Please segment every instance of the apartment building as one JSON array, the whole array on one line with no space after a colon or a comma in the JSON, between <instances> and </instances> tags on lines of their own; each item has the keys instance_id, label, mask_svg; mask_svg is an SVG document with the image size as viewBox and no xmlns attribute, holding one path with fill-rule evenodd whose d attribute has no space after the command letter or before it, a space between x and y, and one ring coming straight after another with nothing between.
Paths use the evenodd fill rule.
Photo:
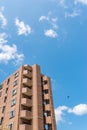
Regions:
<instances>
[{"instance_id":1,"label":"apartment building","mask_svg":"<svg viewBox=\"0 0 87 130\"><path fill-rule=\"evenodd\" d=\"M49 77L42 74L39 66L35 64L36 65L31 66L27 65L21 66L19 69L0 84L0 130L56 130L56 127L54 109L52 95L51 84L50 79Z\"/></svg>"}]
</instances>

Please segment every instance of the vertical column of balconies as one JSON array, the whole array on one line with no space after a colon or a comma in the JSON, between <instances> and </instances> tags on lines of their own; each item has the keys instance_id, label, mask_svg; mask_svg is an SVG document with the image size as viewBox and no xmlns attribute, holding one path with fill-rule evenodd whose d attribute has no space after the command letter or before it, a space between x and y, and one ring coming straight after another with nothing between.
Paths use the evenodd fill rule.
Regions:
<instances>
[{"instance_id":1,"label":"vertical column of balconies","mask_svg":"<svg viewBox=\"0 0 87 130\"><path fill-rule=\"evenodd\" d=\"M21 103L20 118L20 125L19 130L32 130L32 68L30 66L26 65L23 67L23 71L22 84L22 88Z\"/></svg>"},{"instance_id":2,"label":"vertical column of balconies","mask_svg":"<svg viewBox=\"0 0 87 130\"><path fill-rule=\"evenodd\" d=\"M50 81L49 77L43 76L42 81L43 95L43 100L44 114L44 129L47 130L56 130L55 116L54 111L52 98L52 94Z\"/></svg>"}]
</instances>

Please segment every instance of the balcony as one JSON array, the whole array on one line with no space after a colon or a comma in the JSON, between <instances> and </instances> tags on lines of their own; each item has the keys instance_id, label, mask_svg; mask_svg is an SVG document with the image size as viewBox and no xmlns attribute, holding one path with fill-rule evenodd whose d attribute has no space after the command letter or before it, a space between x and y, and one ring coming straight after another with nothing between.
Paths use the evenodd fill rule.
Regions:
<instances>
[{"instance_id":1,"label":"balcony","mask_svg":"<svg viewBox=\"0 0 87 130\"><path fill-rule=\"evenodd\" d=\"M29 106L28 107L32 106L32 100L26 98L22 98L21 100L21 104L25 106Z\"/></svg>"},{"instance_id":2,"label":"balcony","mask_svg":"<svg viewBox=\"0 0 87 130\"><path fill-rule=\"evenodd\" d=\"M20 117L25 119L30 120L32 117L32 112L25 110L21 110L20 115Z\"/></svg>"},{"instance_id":3,"label":"balcony","mask_svg":"<svg viewBox=\"0 0 87 130\"><path fill-rule=\"evenodd\" d=\"M47 116L49 117L45 117L45 123L48 124L52 124L52 121L51 116Z\"/></svg>"},{"instance_id":4,"label":"balcony","mask_svg":"<svg viewBox=\"0 0 87 130\"><path fill-rule=\"evenodd\" d=\"M29 78L33 77L32 76L31 72L28 70L24 70L23 73L23 75Z\"/></svg>"},{"instance_id":5,"label":"balcony","mask_svg":"<svg viewBox=\"0 0 87 130\"><path fill-rule=\"evenodd\" d=\"M31 85L32 87L32 83L31 80L27 78L23 78L22 84L23 83L25 85L30 87Z\"/></svg>"},{"instance_id":6,"label":"balcony","mask_svg":"<svg viewBox=\"0 0 87 130\"><path fill-rule=\"evenodd\" d=\"M24 94L28 96L31 96L32 94L32 90L26 87L27 88L22 88L22 94Z\"/></svg>"},{"instance_id":7,"label":"balcony","mask_svg":"<svg viewBox=\"0 0 87 130\"><path fill-rule=\"evenodd\" d=\"M50 111L51 109L49 104L48 104L44 106L44 110L46 111Z\"/></svg>"},{"instance_id":8,"label":"balcony","mask_svg":"<svg viewBox=\"0 0 87 130\"><path fill-rule=\"evenodd\" d=\"M19 126L19 130L32 130L32 125L22 124Z\"/></svg>"},{"instance_id":9,"label":"balcony","mask_svg":"<svg viewBox=\"0 0 87 130\"><path fill-rule=\"evenodd\" d=\"M48 94L44 94L44 100L49 99L50 99L50 95Z\"/></svg>"},{"instance_id":10,"label":"balcony","mask_svg":"<svg viewBox=\"0 0 87 130\"><path fill-rule=\"evenodd\" d=\"M48 84L47 84L43 86L43 90L45 90L49 89L49 88Z\"/></svg>"},{"instance_id":11,"label":"balcony","mask_svg":"<svg viewBox=\"0 0 87 130\"><path fill-rule=\"evenodd\" d=\"M27 65L24 65L24 69L31 71L32 71L32 69L29 65L25 64Z\"/></svg>"}]
</instances>

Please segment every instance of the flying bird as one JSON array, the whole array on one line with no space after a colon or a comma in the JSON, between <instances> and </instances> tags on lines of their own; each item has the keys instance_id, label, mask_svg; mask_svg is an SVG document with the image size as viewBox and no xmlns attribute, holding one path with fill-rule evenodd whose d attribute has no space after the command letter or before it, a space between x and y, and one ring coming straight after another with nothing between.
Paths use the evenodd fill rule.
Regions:
<instances>
[{"instance_id":1,"label":"flying bird","mask_svg":"<svg viewBox=\"0 0 87 130\"><path fill-rule=\"evenodd\" d=\"M67 99L71 98L69 97L71 96L67 96Z\"/></svg>"}]
</instances>

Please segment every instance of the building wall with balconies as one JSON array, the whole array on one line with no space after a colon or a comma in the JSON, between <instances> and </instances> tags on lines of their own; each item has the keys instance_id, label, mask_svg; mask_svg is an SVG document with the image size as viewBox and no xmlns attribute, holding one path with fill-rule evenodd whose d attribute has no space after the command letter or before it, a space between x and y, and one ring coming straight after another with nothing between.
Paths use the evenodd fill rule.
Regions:
<instances>
[{"instance_id":1,"label":"building wall with balconies","mask_svg":"<svg viewBox=\"0 0 87 130\"><path fill-rule=\"evenodd\" d=\"M53 103L51 85L50 78L41 74L40 67L37 65L33 65L32 67L28 65L23 65L25 66L20 67L17 71L7 78L2 84L0 88L0 130L3 130L3 128L10 130L56 130L55 117Z\"/></svg>"}]
</instances>

